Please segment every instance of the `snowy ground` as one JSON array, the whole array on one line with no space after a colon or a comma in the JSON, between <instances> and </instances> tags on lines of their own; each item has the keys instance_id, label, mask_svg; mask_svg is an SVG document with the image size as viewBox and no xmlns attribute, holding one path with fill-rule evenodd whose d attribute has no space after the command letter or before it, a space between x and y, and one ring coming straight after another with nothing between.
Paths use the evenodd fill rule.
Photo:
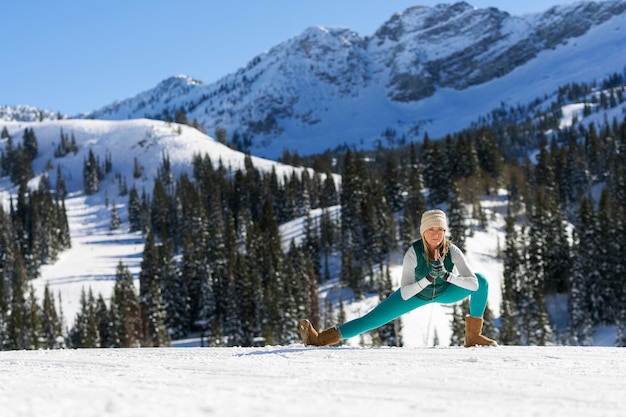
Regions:
<instances>
[{"instance_id":1,"label":"snowy ground","mask_svg":"<svg viewBox=\"0 0 626 417\"><path fill-rule=\"evenodd\" d=\"M110 349L0 352L0 408L2 417L32 417L149 416L154 417L193 416L350 416L478 416L623 417L626 409L626 350L622 348L596 347L404 348L368 348L346 347L315 348L292 345L285 347L244 348Z\"/></svg>"}]
</instances>

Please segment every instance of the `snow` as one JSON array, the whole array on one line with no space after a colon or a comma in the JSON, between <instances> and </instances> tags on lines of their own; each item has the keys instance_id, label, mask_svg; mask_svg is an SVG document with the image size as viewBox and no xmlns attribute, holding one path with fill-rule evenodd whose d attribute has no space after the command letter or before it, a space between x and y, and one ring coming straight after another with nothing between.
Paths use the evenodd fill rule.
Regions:
<instances>
[{"instance_id":1,"label":"snow","mask_svg":"<svg viewBox=\"0 0 626 417\"><path fill-rule=\"evenodd\" d=\"M585 103L577 103L568 105L562 107L563 117L559 127L560 129L564 129L571 126L575 120L582 118L583 113L585 105Z\"/></svg>"},{"instance_id":2,"label":"snow","mask_svg":"<svg viewBox=\"0 0 626 417\"><path fill-rule=\"evenodd\" d=\"M325 416L397 416L431 415L456 417L460 415L583 417L622 417L626 408L626 397L622 394L626 381L626 349L603 347L393 348L369 348L339 347L319 348L292 345L255 348L103 349L0 352L0 408L4 417L143 416L161 417L182 416Z\"/></svg>"},{"instance_id":3,"label":"snow","mask_svg":"<svg viewBox=\"0 0 626 417\"><path fill-rule=\"evenodd\" d=\"M214 164L221 160L225 168L235 170L244 168L244 154L231 149L196 129L189 126L146 119L133 119L117 121L89 120L70 120L35 122L3 122L16 145L21 142L24 129L28 128L33 129L38 140L39 154L33 165L36 174L44 172L49 160L62 167L67 183L69 192L83 189L82 169L90 149L102 162L110 152L114 172L127 177L129 190L134 180L139 193L145 185L147 193L152 191L153 180L157 175L157 168L161 165L164 155L170 158L174 179L182 172L189 172L190 162L194 154L209 155ZM60 141L61 130L67 136L74 135L79 146L79 152L73 157L55 158L54 152ZM262 171L276 167L278 178L290 173L294 168L252 155L253 164ZM143 169L142 179L133 179L134 159L136 158ZM112 198L117 192L117 186L109 190ZM54 185L55 173L50 171L50 176ZM115 180L109 181L115 185Z\"/></svg>"}]
</instances>

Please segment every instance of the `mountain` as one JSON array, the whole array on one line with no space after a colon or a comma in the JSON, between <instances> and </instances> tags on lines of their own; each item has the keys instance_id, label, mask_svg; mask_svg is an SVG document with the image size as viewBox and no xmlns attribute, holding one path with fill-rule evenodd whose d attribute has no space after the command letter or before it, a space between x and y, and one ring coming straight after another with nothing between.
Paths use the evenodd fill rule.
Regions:
<instances>
[{"instance_id":1,"label":"mountain","mask_svg":"<svg viewBox=\"0 0 626 417\"><path fill-rule=\"evenodd\" d=\"M211 133L217 128L225 129L231 142L258 155L276 158L286 149L305 154L315 153L344 144L361 148L373 148L385 140L394 143L421 140L424 132L435 138L460 130L501 104L525 104L571 82L589 82L616 72L621 74L626 64L622 49L626 41L626 0L583 2L554 7L541 14L513 16L494 8L478 9L465 2L428 7L416 6L394 15L371 36L362 37L348 28L313 27L253 58L247 66L209 85L184 75L168 78L152 89L134 97L116 102L86 116L98 119L156 118L174 120L181 109L189 122L196 121Z\"/></svg>"},{"instance_id":2,"label":"mountain","mask_svg":"<svg viewBox=\"0 0 626 417\"><path fill-rule=\"evenodd\" d=\"M24 105L10 106L0 105L0 121L22 121L29 122L49 120L56 120L64 117L46 109L40 109L32 106Z\"/></svg>"},{"instance_id":3,"label":"mountain","mask_svg":"<svg viewBox=\"0 0 626 417\"><path fill-rule=\"evenodd\" d=\"M38 155L33 162L33 170L37 175L29 185L34 189L44 172L48 175L52 184L56 182L56 169L60 168L66 182L68 192L81 194L84 187L82 173L84 164L90 151L102 162L108 157L112 163L112 174L101 183L102 192L90 198L94 203L107 194L111 199L118 193L119 179L125 179L128 187L135 185L138 190L145 188L149 194L152 190L153 183L164 156L170 160L173 178L177 178L182 173L190 173L191 163L194 155L209 155L214 164L221 162L227 170L245 169L245 154L231 149L192 127L155 120L139 119L117 121L69 119L36 122L0 122L0 128L5 128L16 144L22 144L24 129L32 129L38 141ZM290 174L294 169L298 171L303 170L254 156L250 158L255 167L265 172L275 169L279 178ZM55 156L63 135L73 138L76 143L77 151L62 157ZM141 176L134 175L136 161L140 165ZM10 190L3 182L0 190ZM6 141L2 140L2 149L4 151Z\"/></svg>"}]
</instances>

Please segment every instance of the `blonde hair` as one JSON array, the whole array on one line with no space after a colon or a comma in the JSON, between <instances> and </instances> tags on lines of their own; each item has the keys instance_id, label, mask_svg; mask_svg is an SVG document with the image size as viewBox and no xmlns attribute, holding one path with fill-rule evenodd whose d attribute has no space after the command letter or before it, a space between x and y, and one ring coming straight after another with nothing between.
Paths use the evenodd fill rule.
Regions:
<instances>
[{"instance_id":1,"label":"blonde hair","mask_svg":"<svg viewBox=\"0 0 626 417\"><path fill-rule=\"evenodd\" d=\"M423 244L425 259L429 264L434 261L434 257L430 253L430 246L425 238L424 234L421 235ZM448 239L444 236L442 243L436 248L432 248L433 254L435 250L439 248L441 256L443 259L449 251L449 243Z\"/></svg>"}]
</instances>

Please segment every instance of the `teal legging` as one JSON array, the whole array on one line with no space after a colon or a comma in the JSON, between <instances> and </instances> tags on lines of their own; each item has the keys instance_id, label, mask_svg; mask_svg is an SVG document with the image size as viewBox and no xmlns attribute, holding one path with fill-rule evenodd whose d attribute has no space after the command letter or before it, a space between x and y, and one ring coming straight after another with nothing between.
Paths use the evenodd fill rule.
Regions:
<instances>
[{"instance_id":1,"label":"teal legging","mask_svg":"<svg viewBox=\"0 0 626 417\"><path fill-rule=\"evenodd\" d=\"M482 274L477 273L479 287L476 291L472 291L453 285L449 285L445 291L434 299L425 300L414 296L407 300L403 300L400 293L400 289L398 289L367 314L361 317L345 323L338 327L342 337L346 339L353 337L370 330L377 328L415 309L431 303L450 304L463 300L465 297L470 296L470 315L474 317L482 317L486 307L488 295L488 282Z\"/></svg>"}]
</instances>

